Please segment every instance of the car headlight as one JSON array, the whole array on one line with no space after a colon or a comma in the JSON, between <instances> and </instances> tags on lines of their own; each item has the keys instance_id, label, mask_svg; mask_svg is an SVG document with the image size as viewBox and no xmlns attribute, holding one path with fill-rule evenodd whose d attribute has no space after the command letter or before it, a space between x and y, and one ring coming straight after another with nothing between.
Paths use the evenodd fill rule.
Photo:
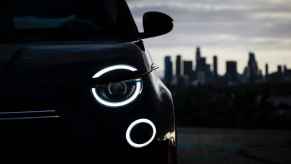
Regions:
<instances>
[{"instance_id":1,"label":"car headlight","mask_svg":"<svg viewBox=\"0 0 291 164\"><path fill-rule=\"evenodd\" d=\"M140 94L142 90L142 84L143 84L141 79L135 79L131 80L123 81L120 82L110 83L103 85L97 85L93 88L91 90L94 97L97 101L99 103L108 107L116 108L117 107L121 107L129 104L133 102ZM137 71L137 69L131 66L125 65L116 65L114 66L108 67L96 73L93 77L94 78L98 78L107 73L118 70L124 70L133 72Z\"/></svg>"}]
</instances>

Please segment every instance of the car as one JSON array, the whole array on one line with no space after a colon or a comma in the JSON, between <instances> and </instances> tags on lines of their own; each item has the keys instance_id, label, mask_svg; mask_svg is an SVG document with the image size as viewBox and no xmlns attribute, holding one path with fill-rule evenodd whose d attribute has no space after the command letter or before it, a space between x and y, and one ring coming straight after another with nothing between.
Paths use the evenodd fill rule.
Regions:
<instances>
[{"instance_id":1,"label":"car","mask_svg":"<svg viewBox=\"0 0 291 164\"><path fill-rule=\"evenodd\" d=\"M168 89L154 72L157 68L146 51L143 40L149 38L165 34L171 31L173 27L173 19L166 14L156 11L150 11L144 14L143 19L144 32L139 32L126 1L122 0L90 0L86 1L78 0L17 0L11 1L5 0L0 2L1 6L0 47L0 121L1 141L6 141L1 144L2 150L6 150L7 154L25 154L27 158L36 156L41 157L43 161L62 157L72 161L79 159L111 162L117 160L122 163L176 163L176 135L175 118L172 95Z\"/></svg>"}]
</instances>

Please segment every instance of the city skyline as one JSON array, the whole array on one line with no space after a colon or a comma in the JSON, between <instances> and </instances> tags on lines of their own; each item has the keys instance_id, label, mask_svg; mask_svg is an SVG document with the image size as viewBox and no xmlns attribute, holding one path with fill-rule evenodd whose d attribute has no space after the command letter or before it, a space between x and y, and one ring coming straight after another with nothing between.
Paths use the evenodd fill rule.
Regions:
<instances>
[{"instance_id":1,"label":"city skyline","mask_svg":"<svg viewBox=\"0 0 291 164\"><path fill-rule=\"evenodd\" d=\"M234 0L199 0L195 1L189 0L157 0L153 1L149 0L128 0L133 13L140 30L142 32L142 14L147 11L161 11L166 13L173 17L175 26L173 31L166 35L159 37L145 40L155 64L161 65L160 73L163 73L163 59L166 54L171 54L172 58L178 54L182 54L184 59L188 60L192 60L192 54L195 53L194 45L201 45L205 56L210 59L216 54L220 59L220 63L218 66L219 73L222 74L225 72L225 67L222 63L228 60L234 60L238 61L238 70L241 74L248 59L248 52L252 51L256 52L256 56L259 61L259 67L263 68L265 63L270 63L269 71L273 72L277 70L277 65L282 64L291 67L291 0L246 0L242 1Z\"/></svg>"},{"instance_id":2,"label":"city skyline","mask_svg":"<svg viewBox=\"0 0 291 164\"><path fill-rule=\"evenodd\" d=\"M265 67L261 68L259 66L259 62L256 57L256 53L251 50L248 54L248 61L246 64L242 73L238 73L238 67L237 65L238 61L234 60L228 60L224 63L226 71L224 74L217 74L218 70L217 66L220 62L219 57L215 55L212 59L212 62L207 62L207 58L202 54L202 49L198 46L192 60L185 60L182 55L178 54L174 60L172 60L172 57L168 55L164 57L164 74L163 78L165 82L169 84L188 85L194 84L195 85L221 82L226 83L232 85L243 83L253 83L266 81L283 80L291 80L291 71L287 65L277 65L277 71L269 72L269 63L265 63ZM174 71L174 64L177 67Z\"/></svg>"},{"instance_id":3,"label":"city skyline","mask_svg":"<svg viewBox=\"0 0 291 164\"><path fill-rule=\"evenodd\" d=\"M215 53L212 55L208 55L207 57L207 54L203 53L206 49L202 49L202 47L200 46L195 47L193 49L192 58L186 57L181 53L173 54L169 53L163 56L166 57L171 57L171 59L175 59L176 57L176 61L173 60L173 71L177 73L176 66L178 61L181 60L180 63L183 63L183 60L188 62L192 60L193 60L193 54L194 56L196 52L197 54L197 47L199 50L198 49L200 56L203 54L203 58L204 62L210 64L212 69L216 71L217 75L221 75L221 76L227 73L227 68L226 63L230 61L236 61L237 67L238 69L239 67L238 65L239 61L231 59L229 59L221 61L221 58ZM289 68L287 64L283 64L273 65L269 64L273 62L269 62L267 61L266 63L258 62L257 65L261 70L263 75L267 74L266 73L266 69L267 69L268 73L274 73L278 71L278 66L285 67ZM255 56L256 59L257 53L254 52L256 51L248 51L247 56L248 54L247 60L243 64L241 69L236 71L240 74L243 74L245 70L245 65L248 65L248 61L250 56ZM164 73L165 62L161 63L162 68L160 68L163 72L161 72L163 76ZM219 65L224 67L223 72L219 69L218 65ZM196 67L195 62L193 64L193 68ZM272 71L269 67L273 67ZM183 69L179 71L183 72ZM218 63L218 58L220 59ZM175 61L176 63L175 65L174 63ZM266 66L267 65L268 69Z\"/></svg>"}]
</instances>

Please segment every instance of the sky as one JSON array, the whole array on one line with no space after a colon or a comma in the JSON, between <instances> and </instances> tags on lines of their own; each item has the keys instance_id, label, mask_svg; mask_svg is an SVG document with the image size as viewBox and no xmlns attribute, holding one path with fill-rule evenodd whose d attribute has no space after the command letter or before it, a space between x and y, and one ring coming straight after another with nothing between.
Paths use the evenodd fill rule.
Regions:
<instances>
[{"instance_id":1,"label":"sky","mask_svg":"<svg viewBox=\"0 0 291 164\"><path fill-rule=\"evenodd\" d=\"M194 60L196 47L201 46L203 56L207 57L207 62L212 65L212 56L217 54L219 62L219 74L225 74L225 61L230 60L236 60L238 63L238 72L242 72L247 63L249 51L255 52L259 66L263 71L265 63L268 63L271 71L275 71L278 65L286 65L291 69L291 0L127 0L140 30L142 31L142 14L148 11L159 11L169 14L174 20L174 30L168 34L158 37L145 40L146 45L155 63L160 66L160 73L162 73L164 68L163 59L165 55L171 55L174 63L176 54L181 54L185 60Z\"/></svg>"}]
</instances>

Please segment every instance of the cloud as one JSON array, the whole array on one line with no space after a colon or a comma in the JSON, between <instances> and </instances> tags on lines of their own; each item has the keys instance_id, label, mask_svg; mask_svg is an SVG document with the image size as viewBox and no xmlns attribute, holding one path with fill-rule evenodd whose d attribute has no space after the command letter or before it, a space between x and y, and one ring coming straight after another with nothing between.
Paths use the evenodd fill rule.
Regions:
<instances>
[{"instance_id":1,"label":"cloud","mask_svg":"<svg viewBox=\"0 0 291 164\"><path fill-rule=\"evenodd\" d=\"M257 37L269 37L280 38L283 42L291 36L291 11L291 0L243 0L245 1L237 0L191 0L141 0L139 1L134 1L134 3L130 3L132 11L137 19L141 19L143 13L147 11L156 10L166 12L173 17L175 21L175 29L174 34L179 35L198 36L203 35L208 36L209 34L212 36L216 34L218 39L223 35L232 36L233 37L223 38L227 41L231 41L234 37L248 40L248 38Z\"/></svg>"}]
</instances>

